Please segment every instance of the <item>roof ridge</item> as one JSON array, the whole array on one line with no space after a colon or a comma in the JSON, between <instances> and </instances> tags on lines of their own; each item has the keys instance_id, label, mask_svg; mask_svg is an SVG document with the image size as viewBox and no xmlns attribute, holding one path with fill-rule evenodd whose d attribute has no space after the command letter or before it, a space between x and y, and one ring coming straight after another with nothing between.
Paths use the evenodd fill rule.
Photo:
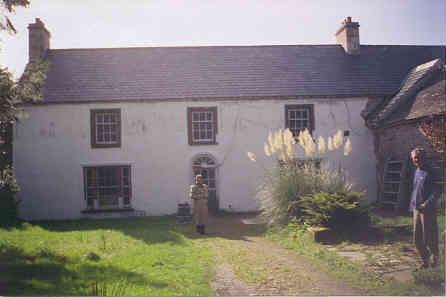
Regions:
<instances>
[{"instance_id":1,"label":"roof ridge","mask_svg":"<svg viewBox=\"0 0 446 297\"><path fill-rule=\"evenodd\" d=\"M273 44L269 45L181 45L159 46L139 46L117 47L77 48L52 48L48 51L77 51L88 50L92 51L97 50L120 50L143 49L178 49L185 48L183 49L202 48L258 48L265 47L263 48L272 47L342 47L338 44ZM442 47L446 47L445 45L388 45L384 44L380 45L366 44L361 44L361 47Z\"/></svg>"},{"instance_id":2,"label":"roof ridge","mask_svg":"<svg viewBox=\"0 0 446 297\"><path fill-rule=\"evenodd\" d=\"M190 48L239 48L262 47L293 47L297 46L318 47L325 47L342 46L337 44L317 44L319 45L313 44L279 44L275 45L202 45L192 46L194 45L189 46L185 45L173 46L140 46L118 47L94 48L53 48L48 50L53 51L62 51L83 50L114 50L137 49L167 49Z\"/></svg>"}]
</instances>

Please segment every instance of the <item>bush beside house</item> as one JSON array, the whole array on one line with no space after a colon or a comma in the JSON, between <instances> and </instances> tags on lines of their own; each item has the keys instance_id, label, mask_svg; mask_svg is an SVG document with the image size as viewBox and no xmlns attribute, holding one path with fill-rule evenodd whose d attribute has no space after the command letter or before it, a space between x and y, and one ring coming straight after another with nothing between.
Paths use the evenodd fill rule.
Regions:
<instances>
[{"instance_id":1,"label":"bush beside house","mask_svg":"<svg viewBox=\"0 0 446 297\"><path fill-rule=\"evenodd\" d=\"M268 142L264 144L265 154L269 157L277 157L277 166L267 173L266 181L259 195L263 214L268 220L270 224L288 224L291 220L305 226L315 226L342 229L358 226L358 222L369 223L369 208L364 206L362 200L365 192L351 192L352 186L341 167L335 168L331 165L323 161L321 157L328 151L334 151L343 148L345 157L351 152L351 145L349 139L344 139L341 130L326 140L320 136L316 142L307 130L300 132L296 140L290 130L286 129L271 133L268 138ZM302 159L297 158L296 150L301 147L305 153L306 158ZM248 152L248 157L253 161L257 161L256 155Z\"/></svg>"}]
</instances>

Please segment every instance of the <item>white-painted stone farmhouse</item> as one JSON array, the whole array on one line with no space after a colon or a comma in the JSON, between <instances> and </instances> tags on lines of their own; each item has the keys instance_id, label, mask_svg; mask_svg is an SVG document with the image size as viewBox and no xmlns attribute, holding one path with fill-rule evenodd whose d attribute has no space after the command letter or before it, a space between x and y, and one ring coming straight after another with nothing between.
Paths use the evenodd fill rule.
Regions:
<instances>
[{"instance_id":1,"label":"white-painted stone farmhouse","mask_svg":"<svg viewBox=\"0 0 446 297\"><path fill-rule=\"evenodd\" d=\"M49 62L42 103L24 107L30 118L15 125L13 151L16 176L20 186L20 216L25 219L71 219L95 216L157 215L170 214L177 212L177 204L188 199L188 185L192 182L194 173L202 172L211 190L210 210L230 208L235 211L251 211L259 208L255 196L266 172L247 158L246 151L251 151L267 166L273 164L263 155L263 145L270 131L288 127L295 133L307 127L314 137L333 135L339 128L351 141L353 150L347 159L341 152L331 152L324 157L335 163L341 162L358 189L366 190L370 201L376 200L376 164L372 135L360 114L365 108L396 91L411 68L437 58L445 59L445 46L361 45L359 38L359 24L347 18L336 33L336 44L319 45L160 47L72 49L50 49L50 34L40 19L29 25L29 62L42 59Z\"/></svg>"}]
</instances>

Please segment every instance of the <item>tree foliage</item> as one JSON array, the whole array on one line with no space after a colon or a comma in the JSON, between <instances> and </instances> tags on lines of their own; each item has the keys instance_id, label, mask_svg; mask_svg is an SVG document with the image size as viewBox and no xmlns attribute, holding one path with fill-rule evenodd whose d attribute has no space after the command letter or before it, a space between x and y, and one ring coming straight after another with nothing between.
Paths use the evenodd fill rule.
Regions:
<instances>
[{"instance_id":1,"label":"tree foliage","mask_svg":"<svg viewBox=\"0 0 446 297\"><path fill-rule=\"evenodd\" d=\"M41 100L41 92L44 80L46 76L47 63L43 61L38 61L27 65L24 72L19 80L15 80L7 68L0 67L0 225L10 225L15 223L17 219L17 210L18 202L14 196L19 189L15 179L12 164L12 126L24 113L23 106L27 103L35 102ZM10 34L16 34L16 29L8 16L14 11L16 7L29 7L29 0L0 0L0 32L6 32Z\"/></svg>"},{"instance_id":2,"label":"tree foliage","mask_svg":"<svg viewBox=\"0 0 446 297\"><path fill-rule=\"evenodd\" d=\"M1 0L0 3L0 31L6 31L11 34L13 34L17 32L12 22L9 17L10 14L14 12L16 7L28 7L30 3L29 0Z\"/></svg>"},{"instance_id":3,"label":"tree foliage","mask_svg":"<svg viewBox=\"0 0 446 297\"><path fill-rule=\"evenodd\" d=\"M11 123L18 119L21 106L25 103L35 102L41 100L41 92L48 64L42 61L38 61L34 63L29 63L26 67L24 72L19 80L14 80L13 75L5 68L0 67L0 124ZM15 28L8 16L13 13L16 7L28 7L30 3L29 0L0 0L0 32L5 31L12 34L17 32Z\"/></svg>"}]
</instances>

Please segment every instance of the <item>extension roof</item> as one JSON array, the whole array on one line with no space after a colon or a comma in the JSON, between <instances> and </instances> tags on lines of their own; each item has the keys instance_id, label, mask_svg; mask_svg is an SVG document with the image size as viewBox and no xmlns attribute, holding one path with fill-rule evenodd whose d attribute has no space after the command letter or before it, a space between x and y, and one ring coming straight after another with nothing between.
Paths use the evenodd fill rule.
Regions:
<instances>
[{"instance_id":1,"label":"extension roof","mask_svg":"<svg viewBox=\"0 0 446 297\"><path fill-rule=\"evenodd\" d=\"M275 46L223 46L177 47L114 48L104 49L51 49L46 53L50 64L43 93L44 103L69 102L114 101L139 100L184 100L205 98L209 99L218 98L287 97L299 96L330 97L381 96L388 95L397 90L408 71L413 67L436 58L445 60L445 46L367 45L361 45L360 55L347 55L340 45L279 45Z\"/></svg>"},{"instance_id":2,"label":"extension roof","mask_svg":"<svg viewBox=\"0 0 446 297\"><path fill-rule=\"evenodd\" d=\"M402 83L398 91L394 94L386 99L371 112L367 119L368 123L371 127L376 127L395 123L404 120L416 119L422 117L441 114L445 112L446 97L445 96L445 82L443 66L444 62L440 59L436 59L414 67L408 74Z\"/></svg>"}]
</instances>

